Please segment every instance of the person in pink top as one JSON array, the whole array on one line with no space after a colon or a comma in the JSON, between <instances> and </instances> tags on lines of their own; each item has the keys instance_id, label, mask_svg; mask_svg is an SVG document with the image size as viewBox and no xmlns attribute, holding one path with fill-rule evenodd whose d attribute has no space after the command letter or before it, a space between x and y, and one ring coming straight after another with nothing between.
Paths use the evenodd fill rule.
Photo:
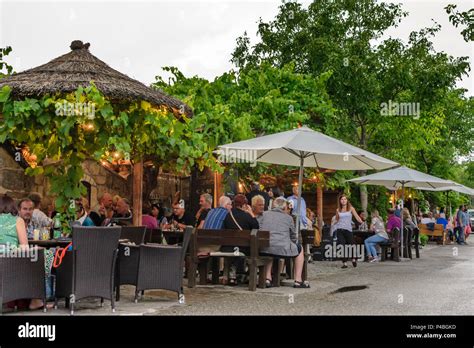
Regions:
<instances>
[{"instance_id":1,"label":"person in pink top","mask_svg":"<svg viewBox=\"0 0 474 348\"><path fill-rule=\"evenodd\" d=\"M143 213L142 218L142 225L146 227L148 229L157 229L159 228L157 219L153 216L151 214L151 207L146 203L143 204L142 213Z\"/></svg>"},{"instance_id":2,"label":"person in pink top","mask_svg":"<svg viewBox=\"0 0 474 348\"><path fill-rule=\"evenodd\" d=\"M387 227L387 231L390 232L391 232L393 228L396 228L401 229L401 219L395 215L395 209L390 209L386 212L388 212Z\"/></svg>"}]
</instances>

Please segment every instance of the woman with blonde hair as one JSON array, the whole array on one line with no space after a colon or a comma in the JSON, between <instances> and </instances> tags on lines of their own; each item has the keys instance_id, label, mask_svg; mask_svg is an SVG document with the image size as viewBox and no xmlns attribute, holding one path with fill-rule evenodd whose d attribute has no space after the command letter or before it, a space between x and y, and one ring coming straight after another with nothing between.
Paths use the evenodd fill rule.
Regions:
<instances>
[{"instance_id":1,"label":"woman with blonde hair","mask_svg":"<svg viewBox=\"0 0 474 348\"><path fill-rule=\"evenodd\" d=\"M390 239L385 229L383 220L380 216L378 210L374 209L371 214L371 223L370 230L375 232L376 234L364 240L365 247L368 255L369 262L375 262L379 261L377 255L376 246L377 244L386 242Z\"/></svg>"}]
</instances>

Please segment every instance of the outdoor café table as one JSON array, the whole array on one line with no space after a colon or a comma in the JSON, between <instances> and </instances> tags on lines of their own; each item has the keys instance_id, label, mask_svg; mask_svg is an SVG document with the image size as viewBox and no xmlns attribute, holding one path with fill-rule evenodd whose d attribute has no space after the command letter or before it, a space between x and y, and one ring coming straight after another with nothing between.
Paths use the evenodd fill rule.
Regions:
<instances>
[{"instance_id":1,"label":"outdoor caf\u00e9 table","mask_svg":"<svg viewBox=\"0 0 474 348\"><path fill-rule=\"evenodd\" d=\"M182 242L183 238L183 230L167 230L163 229L162 232L163 236L165 239L168 245L177 244Z\"/></svg>"},{"instance_id":2,"label":"outdoor caf\u00e9 table","mask_svg":"<svg viewBox=\"0 0 474 348\"><path fill-rule=\"evenodd\" d=\"M45 248L47 248L66 247L73 240L64 238L62 239L41 240L28 240L29 245L33 245Z\"/></svg>"},{"instance_id":3,"label":"outdoor caf\u00e9 table","mask_svg":"<svg viewBox=\"0 0 474 348\"><path fill-rule=\"evenodd\" d=\"M363 244L366 238L373 236L375 234L373 231L365 230L353 230L352 232L354 237L358 237L355 239L356 244Z\"/></svg>"},{"instance_id":4,"label":"outdoor caf\u00e9 table","mask_svg":"<svg viewBox=\"0 0 474 348\"><path fill-rule=\"evenodd\" d=\"M376 233L375 232L367 230L353 230L354 242L356 244L362 244L363 246L365 239L366 239L374 235ZM365 256L367 256L367 250L364 249L365 253Z\"/></svg>"}]
</instances>

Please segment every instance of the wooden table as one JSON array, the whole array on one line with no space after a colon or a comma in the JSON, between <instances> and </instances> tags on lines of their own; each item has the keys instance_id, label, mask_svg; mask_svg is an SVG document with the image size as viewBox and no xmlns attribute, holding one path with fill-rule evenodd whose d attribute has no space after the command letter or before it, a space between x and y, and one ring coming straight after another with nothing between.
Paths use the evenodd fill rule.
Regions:
<instances>
[{"instance_id":1,"label":"wooden table","mask_svg":"<svg viewBox=\"0 0 474 348\"><path fill-rule=\"evenodd\" d=\"M352 232L354 237L358 237L353 239L356 244L364 244L365 239L366 239L374 235L375 233L375 232L367 230L368 231L354 230Z\"/></svg>"}]
</instances>

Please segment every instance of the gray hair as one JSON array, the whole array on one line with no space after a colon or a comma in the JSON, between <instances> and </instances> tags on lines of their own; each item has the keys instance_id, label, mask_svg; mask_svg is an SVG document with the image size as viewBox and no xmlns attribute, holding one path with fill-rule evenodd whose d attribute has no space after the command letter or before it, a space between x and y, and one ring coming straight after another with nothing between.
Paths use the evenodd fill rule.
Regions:
<instances>
[{"instance_id":1,"label":"gray hair","mask_svg":"<svg viewBox=\"0 0 474 348\"><path fill-rule=\"evenodd\" d=\"M258 201L262 201L265 205L265 200L263 196L259 195L254 195L256 196L252 197L251 201L251 205L254 206L256 205Z\"/></svg>"},{"instance_id":2,"label":"gray hair","mask_svg":"<svg viewBox=\"0 0 474 348\"><path fill-rule=\"evenodd\" d=\"M209 193L208 193L201 194L201 197L204 197L205 201L212 205L213 199L212 195L209 194Z\"/></svg>"},{"instance_id":3,"label":"gray hair","mask_svg":"<svg viewBox=\"0 0 474 348\"><path fill-rule=\"evenodd\" d=\"M221 196L219 200L219 206L223 208L225 208L227 204L231 203L232 202L230 198L226 196Z\"/></svg>"},{"instance_id":4,"label":"gray hair","mask_svg":"<svg viewBox=\"0 0 474 348\"><path fill-rule=\"evenodd\" d=\"M275 199L274 198L273 204L273 208L277 208L283 210L288 207L287 200L283 197L279 197Z\"/></svg>"}]
</instances>

